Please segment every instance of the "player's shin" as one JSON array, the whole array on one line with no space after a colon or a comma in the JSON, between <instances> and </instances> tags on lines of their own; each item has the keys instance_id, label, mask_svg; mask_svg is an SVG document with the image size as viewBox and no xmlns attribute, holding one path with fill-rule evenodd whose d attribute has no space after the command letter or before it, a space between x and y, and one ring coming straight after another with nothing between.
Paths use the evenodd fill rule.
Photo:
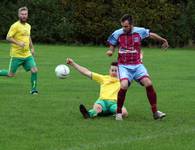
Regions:
<instances>
[{"instance_id":1,"label":"player's shin","mask_svg":"<svg viewBox=\"0 0 195 150\"><path fill-rule=\"evenodd\" d=\"M31 73L31 85L32 91L36 90L37 86L37 73Z\"/></svg>"},{"instance_id":2,"label":"player's shin","mask_svg":"<svg viewBox=\"0 0 195 150\"><path fill-rule=\"evenodd\" d=\"M6 70L2 69L1 71L0 69L0 76L8 76L8 70Z\"/></svg>"},{"instance_id":3,"label":"player's shin","mask_svg":"<svg viewBox=\"0 0 195 150\"><path fill-rule=\"evenodd\" d=\"M120 89L118 93L117 102L117 113L122 113L122 108L124 103L127 90L125 89Z\"/></svg>"},{"instance_id":4,"label":"player's shin","mask_svg":"<svg viewBox=\"0 0 195 150\"><path fill-rule=\"evenodd\" d=\"M149 102L150 103L152 112L155 113L157 110L157 96L155 91L152 85L147 87L146 86L146 91Z\"/></svg>"},{"instance_id":5,"label":"player's shin","mask_svg":"<svg viewBox=\"0 0 195 150\"><path fill-rule=\"evenodd\" d=\"M88 113L90 117L91 118L96 117L98 114L96 110L94 109L90 109L88 112Z\"/></svg>"}]
</instances>

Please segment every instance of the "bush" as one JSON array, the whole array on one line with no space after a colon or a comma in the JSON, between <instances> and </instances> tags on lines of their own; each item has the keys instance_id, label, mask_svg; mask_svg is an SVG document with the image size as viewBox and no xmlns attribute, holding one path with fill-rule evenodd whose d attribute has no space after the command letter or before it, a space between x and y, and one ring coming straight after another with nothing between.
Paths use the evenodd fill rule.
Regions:
<instances>
[{"instance_id":1,"label":"bush","mask_svg":"<svg viewBox=\"0 0 195 150\"><path fill-rule=\"evenodd\" d=\"M195 40L195 32L194 28L195 24L195 2L192 0L160 0L156 1L144 0L137 1L133 0L97 0L55 0L57 1L49 0L17 0L16 2L13 0L2 0L0 3L0 18L1 22L0 27L0 39L5 39L5 37L11 24L17 20L17 12L18 8L25 5L29 8L29 22L32 26L32 35L33 41L39 42L54 43L62 42L65 43L98 44L105 44L108 36L116 29L120 27L119 19L123 14L128 13L134 17L136 26L143 26L160 35L167 38L172 47L180 46L180 47L192 44ZM148 45L147 41L144 41L144 45Z\"/></svg>"}]
</instances>

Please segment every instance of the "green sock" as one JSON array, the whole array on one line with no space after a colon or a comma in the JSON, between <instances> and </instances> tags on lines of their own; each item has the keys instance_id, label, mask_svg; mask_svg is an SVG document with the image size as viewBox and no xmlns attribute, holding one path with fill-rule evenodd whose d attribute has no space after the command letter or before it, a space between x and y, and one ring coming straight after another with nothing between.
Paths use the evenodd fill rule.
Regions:
<instances>
[{"instance_id":1,"label":"green sock","mask_svg":"<svg viewBox=\"0 0 195 150\"><path fill-rule=\"evenodd\" d=\"M6 70L2 69L1 71L0 69L0 76L8 76L8 70Z\"/></svg>"},{"instance_id":2,"label":"green sock","mask_svg":"<svg viewBox=\"0 0 195 150\"><path fill-rule=\"evenodd\" d=\"M31 86L32 90L36 90L37 84L37 73L31 73L31 84L32 88Z\"/></svg>"},{"instance_id":3,"label":"green sock","mask_svg":"<svg viewBox=\"0 0 195 150\"><path fill-rule=\"evenodd\" d=\"M88 111L90 118L96 117L98 114L96 111L97 110L91 109Z\"/></svg>"}]
</instances>

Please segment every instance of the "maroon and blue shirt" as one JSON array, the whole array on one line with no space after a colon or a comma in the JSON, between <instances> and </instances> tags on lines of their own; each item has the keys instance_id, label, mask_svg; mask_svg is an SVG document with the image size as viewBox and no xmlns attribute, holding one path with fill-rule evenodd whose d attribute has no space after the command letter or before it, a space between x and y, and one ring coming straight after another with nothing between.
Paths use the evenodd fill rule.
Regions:
<instances>
[{"instance_id":1,"label":"maroon and blue shirt","mask_svg":"<svg viewBox=\"0 0 195 150\"><path fill-rule=\"evenodd\" d=\"M141 51L141 41L145 38L149 37L150 33L150 30L145 28L137 27L133 27L132 31L128 33L124 32L123 28L117 30L112 33L107 40L109 44L114 46L118 46L118 63L121 64L126 65L130 65L141 64L142 62L140 57Z\"/></svg>"}]
</instances>

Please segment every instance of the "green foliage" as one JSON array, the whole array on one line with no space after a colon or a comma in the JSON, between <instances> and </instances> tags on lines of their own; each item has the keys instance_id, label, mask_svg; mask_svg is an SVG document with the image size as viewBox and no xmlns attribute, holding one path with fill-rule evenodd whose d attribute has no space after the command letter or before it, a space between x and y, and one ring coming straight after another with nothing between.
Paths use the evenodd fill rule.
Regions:
<instances>
[{"instance_id":1,"label":"green foliage","mask_svg":"<svg viewBox=\"0 0 195 150\"><path fill-rule=\"evenodd\" d=\"M26 5L29 9L29 21L32 26L32 37L34 41L39 42L56 43L56 42L92 44L105 44L108 36L116 29L120 27L120 18L123 14L127 13L131 14L134 18L136 26L141 26L146 27L168 39L169 42L172 47L190 45L194 45L195 29L194 31L195 23L195 0L157 0L153 1L149 0L87 0L19 0L16 1L12 0L2 0L0 3L0 18L1 22L0 27L0 38L4 39L11 24L17 20L17 11L19 7ZM147 46L147 40L145 43Z\"/></svg>"},{"instance_id":2,"label":"green foliage","mask_svg":"<svg viewBox=\"0 0 195 150\"><path fill-rule=\"evenodd\" d=\"M195 41L195 2L192 0L190 1L189 2L186 9L188 9L186 11L187 17L188 15L187 19L189 31L190 35L189 34L190 38L188 39L190 43L190 40Z\"/></svg>"}]
</instances>

